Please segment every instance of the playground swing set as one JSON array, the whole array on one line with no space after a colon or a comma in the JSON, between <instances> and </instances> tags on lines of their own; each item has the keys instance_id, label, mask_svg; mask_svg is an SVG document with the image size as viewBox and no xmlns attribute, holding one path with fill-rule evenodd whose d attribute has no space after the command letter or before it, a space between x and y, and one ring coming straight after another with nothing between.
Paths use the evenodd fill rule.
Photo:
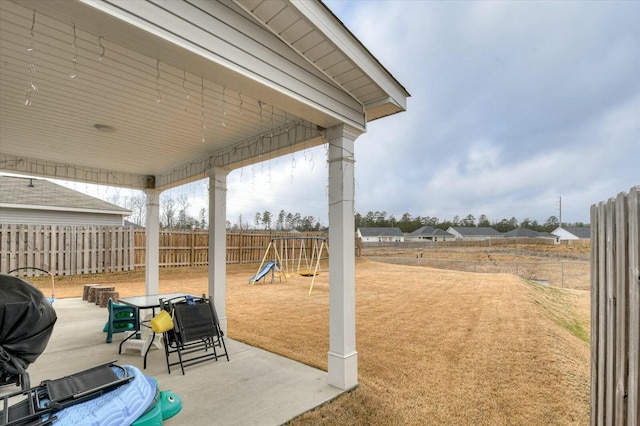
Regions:
<instances>
[{"instance_id":1,"label":"playground swing set","mask_svg":"<svg viewBox=\"0 0 640 426\"><path fill-rule=\"evenodd\" d=\"M294 273L306 277L312 277L309 292L309 296L311 294L316 275L320 273L320 261L324 252L327 258L329 256L327 239L324 237L277 237L271 238L257 272L249 281L249 285L255 284L271 272L271 283L277 274L281 282L283 277L286 283L292 277ZM271 252L273 260L266 261Z\"/></svg>"}]
</instances>

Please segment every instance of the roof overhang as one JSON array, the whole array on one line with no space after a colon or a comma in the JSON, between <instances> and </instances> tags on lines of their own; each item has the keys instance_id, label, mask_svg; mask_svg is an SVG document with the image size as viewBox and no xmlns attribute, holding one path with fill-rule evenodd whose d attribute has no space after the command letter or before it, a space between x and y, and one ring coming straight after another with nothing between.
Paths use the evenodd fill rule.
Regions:
<instances>
[{"instance_id":1,"label":"roof overhang","mask_svg":"<svg viewBox=\"0 0 640 426\"><path fill-rule=\"evenodd\" d=\"M408 93L320 1L232 1L194 0L163 2L156 1L80 0L7 0L0 2L0 171L126 187L165 189L206 177L213 166L230 170L325 143L324 130L342 124L365 132L367 121L405 110Z\"/></svg>"}]
</instances>

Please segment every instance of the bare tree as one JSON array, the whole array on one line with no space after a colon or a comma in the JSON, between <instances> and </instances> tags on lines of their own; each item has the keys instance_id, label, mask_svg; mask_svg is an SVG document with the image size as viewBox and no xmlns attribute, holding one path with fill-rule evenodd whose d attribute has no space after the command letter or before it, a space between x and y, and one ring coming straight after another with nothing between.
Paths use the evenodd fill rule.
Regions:
<instances>
[{"instance_id":1,"label":"bare tree","mask_svg":"<svg viewBox=\"0 0 640 426\"><path fill-rule=\"evenodd\" d=\"M178 206L179 204L178 213L178 219L176 227L181 228L190 228L192 225L191 221L187 213L187 211L190 206L187 196L184 194L180 194L178 197Z\"/></svg>"},{"instance_id":2,"label":"bare tree","mask_svg":"<svg viewBox=\"0 0 640 426\"><path fill-rule=\"evenodd\" d=\"M207 229L207 211L203 206L200 211L200 228L205 229Z\"/></svg>"},{"instance_id":3,"label":"bare tree","mask_svg":"<svg viewBox=\"0 0 640 426\"><path fill-rule=\"evenodd\" d=\"M162 211L161 216L163 219L164 226L167 228L173 228L175 225L175 220L176 212L175 201L171 198L166 198L161 203L162 207Z\"/></svg>"},{"instance_id":4,"label":"bare tree","mask_svg":"<svg viewBox=\"0 0 640 426\"><path fill-rule=\"evenodd\" d=\"M261 220L262 216L260 212L256 212L254 219L254 224L255 222L256 229L258 229L261 222Z\"/></svg>"},{"instance_id":5,"label":"bare tree","mask_svg":"<svg viewBox=\"0 0 640 426\"><path fill-rule=\"evenodd\" d=\"M145 221L146 215L146 209L145 205L146 201L146 198L144 194L140 194L129 197L125 197L124 207L132 211L132 213L129 217L128 220L136 225L143 226Z\"/></svg>"}]
</instances>

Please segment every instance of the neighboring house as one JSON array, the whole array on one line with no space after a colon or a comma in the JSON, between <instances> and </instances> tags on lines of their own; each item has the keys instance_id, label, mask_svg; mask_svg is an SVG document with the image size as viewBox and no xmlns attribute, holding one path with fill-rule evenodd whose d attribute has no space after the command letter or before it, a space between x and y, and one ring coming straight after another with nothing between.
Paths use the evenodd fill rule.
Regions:
<instances>
[{"instance_id":1,"label":"neighboring house","mask_svg":"<svg viewBox=\"0 0 640 426\"><path fill-rule=\"evenodd\" d=\"M589 225L584 227L565 227L567 228L560 227L556 228L551 234L558 236L562 240L590 240L591 236L591 229Z\"/></svg>"},{"instance_id":2,"label":"neighboring house","mask_svg":"<svg viewBox=\"0 0 640 426\"><path fill-rule=\"evenodd\" d=\"M400 229L396 227L373 227L369 228L363 227L357 230L358 237L361 238L362 242L404 242L404 235Z\"/></svg>"},{"instance_id":3,"label":"neighboring house","mask_svg":"<svg viewBox=\"0 0 640 426\"><path fill-rule=\"evenodd\" d=\"M135 228L144 228L144 226L143 225L139 225L135 223L125 219L123 224L125 225L123 226L131 226Z\"/></svg>"},{"instance_id":4,"label":"neighboring house","mask_svg":"<svg viewBox=\"0 0 640 426\"><path fill-rule=\"evenodd\" d=\"M550 233L545 232L541 232L526 228L517 228L503 234L505 238L533 238L552 239L555 243L559 243L559 237Z\"/></svg>"},{"instance_id":5,"label":"neighboring house","mask_svg":"<svg viewBox=\"0 0 640 426\"><path fill-rule=\"evenodd\" d=\"M407 238L412 242L427 241L448 241L455 240L455 236L443 230L438 228L434 228L430 226L424 226L409 234Z\"/></svg>"},{"instance_id":6,"label":"neighboring house","mask_svg":"<svg viewBox=\"0 0 640 426\"><path fill-rule=\"evenodd\" d=\"M0 223L6 224L81 225L94 225L121 226L125 224L125 217L131 215L131 211L113 204L54 183L48 180L7 176L0 176Z\"/></svg>"},{"instance_id":7,"label":"neighboring house","mask_svg":"<svg viewBox=\"0 0 640 426\"><path fill-rule=\"evenodd\" d=\"M490 227L448 227L447 232L454 235L456 240L483 240L493 238L503 238L505 235Z\"/></svg>"}]
</instances>

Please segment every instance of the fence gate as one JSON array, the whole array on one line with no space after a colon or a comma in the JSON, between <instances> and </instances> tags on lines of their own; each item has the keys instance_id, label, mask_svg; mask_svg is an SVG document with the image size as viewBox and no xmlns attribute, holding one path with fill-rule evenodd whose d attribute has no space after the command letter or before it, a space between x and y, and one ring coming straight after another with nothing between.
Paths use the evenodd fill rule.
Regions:
<instances>
[{"instance_id":1,"label":"fence gate","mask_svg":"<svg viewBox=\"0 0 640 426\"><path fill-rule=\"evenodd\" d=\"M640 342L640 187L633 187L628 194L622 193L615 198L591 207L592 272L591 279L591 425L638 425L640 420L639 348Z\"/></svg>"}]
</instances>

